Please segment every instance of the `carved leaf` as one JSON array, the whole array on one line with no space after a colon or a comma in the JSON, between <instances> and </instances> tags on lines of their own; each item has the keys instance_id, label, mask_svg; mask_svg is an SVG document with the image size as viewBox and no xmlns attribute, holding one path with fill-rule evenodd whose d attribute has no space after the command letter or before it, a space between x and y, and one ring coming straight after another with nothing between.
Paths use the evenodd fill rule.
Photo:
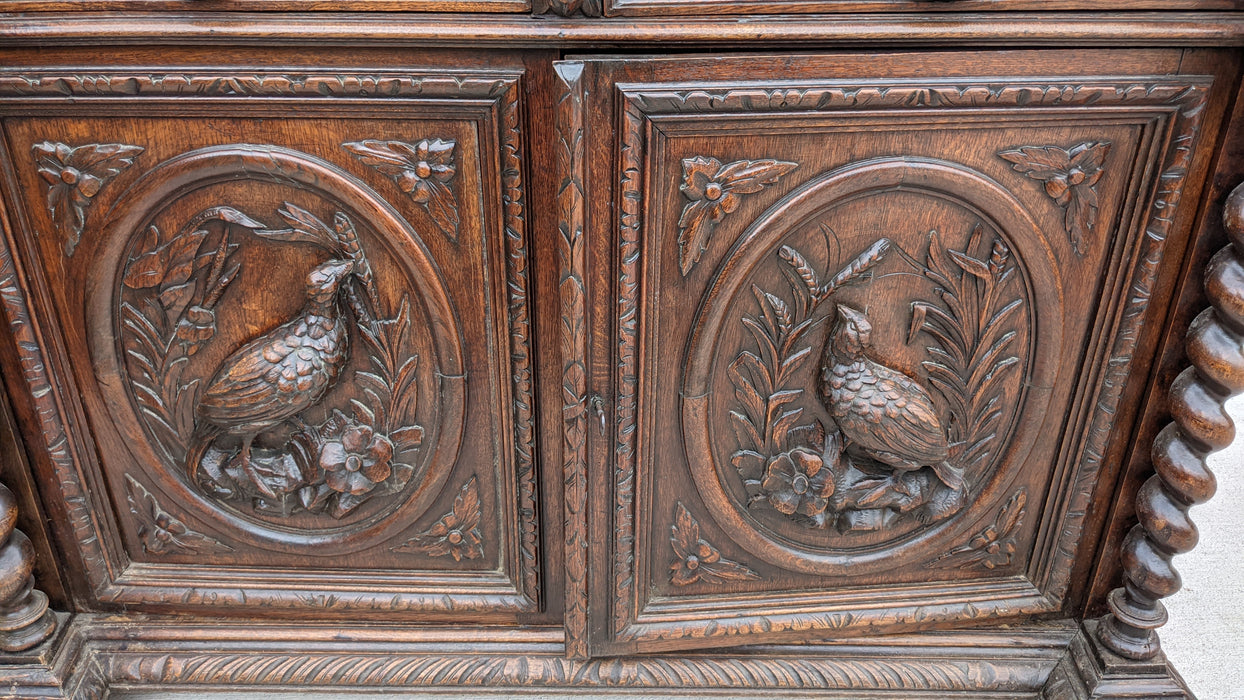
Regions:
<instances>
[{"instance_id":1,"label":"carved leaf","mask_svg":"<svg viewBox=\"0 0 1244 700\"><path fill-rule=\"evenodd\" d=\"M119 144L89 144L77 147L50 141L43 141L31 147L39 173L48 184L48 206L56 225L64 239L65 256L72 257L85 224L86 211L91 201L107 183L132 164L145 149L138 146Z\"/></svg>"},{"instance_id":2,"label":"carved leaf","mask_svg":"<svg viewBox=\"0 0 1244 700\"><path fill-rule=\"evenodd\" d=\"M978 565L991 569L1009 565L1016 550L1016 538L1026 512L1026 490L1021 487L1000 510L993 523L976 534L965 544L955 547L928 563L928 567L951 565L956 565L960 568L967 568Z\"/></svg>"},{"instance_id":3,"label":"carved leaf","mask_svg":"<svg viewBox=\"0 0 1244 700\"><path fill-rule=\"evenodd\" d=\"M1110 142L1083 142L1067 150L1054 146L1024 146L1017 149L1002 151L997 155L1012 164L1013 169L1043 183L1045 192L1064 210L1063 225L1077 255L1083 257L1087 252L1086 238L1095 228L1098 209L1098 200L1095 187L1101 176L1105 158L1111 146Z\"/></svg>"},{"instance_id":4,"label":"carved leaf","mask_svg":"<svg viewBox=\"0 0 1244 700\"><path fill-rule=\"evenodd\" d=\"M741 195L756 193L777 181L780 177L797 167L796 163L773 160L737 161L724 165L715 158L699 156L683 160L683 182L679 188L690 202L685 205L679 220L680 269L685 278L701 258L714 228L726 215L737 209Z\"/></svg>"},{"instance_id":5,"label":"carved leaf","mask_svg":"<svg viewBox=\"0 0 1244 700\"><path fill-rule=\"evenodd\" d=\"M744 565L721 557L719 550L701 538L699 524L682 503L678 502L675 508L675 516L671 531L671 544L677 560L671 565L671 583L681 586L689 585L701 581L709 583L720 583L728 581L758 580L759 576Z\"/></svg>"},{"instance_id":6,"label":"carved leaf","mask_svg":"<svg viewBox=\"0 0 1244 700\"><path fill-rule=\"evenodd\" d=\"M391 178L400 189L425 208L439 229L453 241L457 240L460 222L456 197L452 185L456 170L453 160L455 141L436 138L422 140L414 144L398 141L367 140L343 143L342 146L366 164Z\"/></svg>"},{"instance_id":7,"label":"carved leaf","mask_svg":"<svg viewBox=\"0 0 1244 700\"><path fill-rule=\"evenodd\" d=\"M451 556L457 561L480 558L484 555L482 535L478 525L481 517L480 499L474 474L462 487L456 497L451 511L438 520L432 527L404 543L391 549L398 552L416 552L435 557Z\"/></svg>"},{"instance_id":8,"label":"carved leaf","mask_svg":"<svg viewBox=\"0 0 1244 700\"><path fill-rule=\"evenodd\" d=\"M146 553L155 555L169 553L222 553L233 549L210 537L188 529L184 523L163 509L152 494L128 473L125 477L128 503L131 512L136 516L140 525L138 533Z\"/></svg>"}]
</instances>

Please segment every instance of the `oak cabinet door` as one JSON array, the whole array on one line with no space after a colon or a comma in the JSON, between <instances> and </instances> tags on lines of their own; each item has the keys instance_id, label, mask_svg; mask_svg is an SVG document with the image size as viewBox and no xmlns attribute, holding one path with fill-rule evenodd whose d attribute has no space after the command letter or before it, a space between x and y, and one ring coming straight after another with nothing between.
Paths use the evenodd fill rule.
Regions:
<instances>
[{"instance_id":1,"label":"oak cabinet door","mask_svg":"<svg viewBox=\"0 0 1244 700\"><path fill-rule=\"evenodd\" d=\"M5 249L4 286L30 390L54 459L45 478L63 545L90 586L87 603L141 609L368 615L368 619L508 618L536 611L539 597L522 135L519 118L523 65L503 58L467 59L450 54L430 62L377 70L340 65L294 70L184 69L10 70L0 76L6 167L5 200L13 235Z\"/></svg>"},{"instance_id":2,"label":"oak cabinet door","mask_svg":"<svg viewBox=\"0 0 1244 700\"><path fill-rule=\"evenodd\" d=\"M1189 184L1189 168L1212 78L1178 74L1177 52L1024 53L984 55L774 56L565 61L557 67L565 92L559 107L566 416L568 615L572 653L623 653L813 638L1050 613L1060 609L1108 440L1152 288Z\"/></svg>"}]
</instances>

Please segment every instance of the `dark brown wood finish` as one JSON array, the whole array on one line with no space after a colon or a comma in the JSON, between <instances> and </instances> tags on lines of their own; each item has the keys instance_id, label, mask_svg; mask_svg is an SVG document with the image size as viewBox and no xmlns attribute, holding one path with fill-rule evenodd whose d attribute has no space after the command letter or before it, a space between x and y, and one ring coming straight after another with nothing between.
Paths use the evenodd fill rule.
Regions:
<instances>
[{"instance_id":1,"label":"dark brown wood finish","mask_svg":"<svg viewBox=\"0 0 1244 700\"><path fill-rule=\"evenodd\" d=\"M561 696L617 693L858 697L1186 697L1187 688L1144 636L1172 582L1165 555L1193 544L1181 514L1209 490L1184 486L1196 463L1158 464L1157 486L1138 487L1145 462L1128 451L1162 419L1161 388L1184 346L1218 407L1244 328L1199 320L1200 345L1179 340L1202 300L1190 290L1217 239L1211 221L1235 178L1244 12L1233 0L1143 4L1085 0L926 3L918 0L616 0L208 3L15 0L0 7L0 264L6 332L0 352L20 457L4 464L5 501L34 542L4 522L0 679L15 697L101 698L130 691L171 697L303 689L351 696L395 689ZM1221 260L1208 276L1219 320L1242 291ZM1111 587L1127 581L1111 619L1085 619ZM1174 411L1178 444L1189 444L1194 413ZM1138 490L1141 523L1118 554Z\"/></svg>"}]
</instances>

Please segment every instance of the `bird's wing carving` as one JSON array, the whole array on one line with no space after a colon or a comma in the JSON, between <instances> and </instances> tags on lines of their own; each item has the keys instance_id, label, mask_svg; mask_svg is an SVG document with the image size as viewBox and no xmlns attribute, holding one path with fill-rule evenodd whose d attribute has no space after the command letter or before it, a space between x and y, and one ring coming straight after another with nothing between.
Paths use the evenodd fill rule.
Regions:
<instances>
[{"instance_id":1,"label":"bird's wing carving","mask_svg":"<svg viewBox=\"0 0 1244 700\"><path fill-rule=\"evenodd\" d=\"M300 411L316 399L332 378L325 370L326 359L313 343L302 319L298 319L248 344L234 353L222 366L200 400L199 413L213 423L225 426L281 420Z\"/></svg>"},{"instance_id":2,"label":"bird's wing carving","mask_svg":"<svg viewBox=\"0 0 1244 700\"><path fill-rule=\"evenodd\" d=\"M834 413L842 431L856 446L880 461L895 467L910 468L940 464L948 455L947 438L930 399L921 387L905 375L874 364L872 373L866 372L859 390L853 392L849 404L845 399Z\"/></svg>"}]
</instances>

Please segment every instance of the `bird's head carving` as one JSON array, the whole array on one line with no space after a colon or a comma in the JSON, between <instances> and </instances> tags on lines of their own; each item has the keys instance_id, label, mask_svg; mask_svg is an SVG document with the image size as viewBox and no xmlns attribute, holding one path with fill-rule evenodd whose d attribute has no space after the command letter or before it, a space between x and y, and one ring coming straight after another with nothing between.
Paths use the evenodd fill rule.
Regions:
<instances>
[{"instance_id":1,"label":"bird's head carving","mask_svg":"<svg viewBox=\"0 0 1244 700\"><path fill-rule=\"evenodd\" d=\"M306 285L307 295L309 300L320 303L328 303L334 299L341 284L346 277L354 271L354 261L334 259L322 263L309 273Z\"/></svg>"},{"instance_id":2,"label":"bird's head carving","mask_svg":"<svg viewBox=\"0 0 1244 700\"><path fill-rule=\"evenodd\" d=\"M864 313L840 303L837 307L838 315L838 320L831 335L830 342L835 353L842 357L854 358L858 357L871 346L871 324Z\"/></svg>"}]
</instances>

